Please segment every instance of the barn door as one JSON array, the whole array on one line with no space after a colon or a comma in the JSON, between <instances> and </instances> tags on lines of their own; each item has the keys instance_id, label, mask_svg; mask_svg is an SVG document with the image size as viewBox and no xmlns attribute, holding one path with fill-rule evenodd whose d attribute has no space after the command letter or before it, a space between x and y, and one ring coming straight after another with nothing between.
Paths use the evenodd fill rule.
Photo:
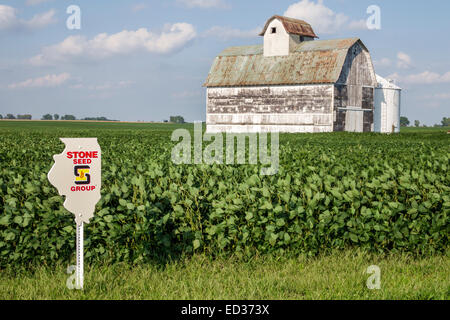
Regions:
<instances>
[{"instance_id":1,"label":"barn door","mask_svg":"<svg viewBox=\"0 0 450 320\"><path fill-rule=\"evenodd\" d=\"M346 113L345 127L345 131L350 132L364 132L363 122L364 112L363 110L351 109L353 110L347 110Z\"/></svg>"},{"instance_id":2,"label":"barn door","mask_svg":"<svg viewBox=\"0 0 450 320\"><path fill-rule=\"evenodd\" d=\"M364 113L362 109L362 87L355 85L348 85L348 103L347 107L345 127L345 131L350 132L363 132L364 130L363 123Z\"/></svg>"}]
</instances>

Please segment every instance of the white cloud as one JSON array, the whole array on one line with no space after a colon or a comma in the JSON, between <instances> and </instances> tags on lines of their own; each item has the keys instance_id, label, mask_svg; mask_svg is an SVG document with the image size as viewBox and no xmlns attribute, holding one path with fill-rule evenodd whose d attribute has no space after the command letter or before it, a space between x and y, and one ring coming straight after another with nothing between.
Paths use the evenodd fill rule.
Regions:
<instances>
[{"instance_id":1,"label":"white cloud","mask_svg":"<svg viewBox=\"0 0 450 320\"><path fill-rule=\"evenodd\" d=\"M367 21L365 20L353 20L355 21L350 21L348 24L347 29L352 30L364 30L368 29L367 26Z\"/></svg>"},{"instance_id":2,"label":"white cloud","mask_svg":"<svg viewBox=\"0 0 450 320\"><path fill-rule=\"evenodd\" d=\"M80 89L84 88L84 85L80 83L72 85L69 87L72 89Z\"/></svg>"},{"instance_id":3,"label":"white cloud","mask_svg":"<svg viewBox=\"0 0 450 320\"><path fill-rule=\"evenodd\" d=\"M113 82L109 81L107 82L102 84L94 85L89 85L87 86L81 83L79 83L75 84L69 87L72 89L85 89L93 91L104 91L114 89L119 89L126 88L130 86L135 82L131 81L125 81Z\"/></svg>"},{"instance_id":4,"label":"white cloud","mask_svg":"<svg viewBox=\"0 0 450 320\"><path fill-rule=\"evenodd\" d=\"M219 38L223 40L228 40L234 38L250 38L257 37L258 35L262 29L258 27L251 30L243 30L235 29L230 27L214 26L203 33L204 38L205 37L215 37Z\"/></svg>"},{"instance_id":5,"label":"white cloud","mask_svg":"<svg viewBox=\"0 0 450 320\"><path fill-rule=\"evenodd\" d=\"M381 60L375 60L373 61L375 66L380 67L388 67L392 65L392 61L390 59L386 58L382 58Z\"/></svg>"},{"instance_id":6,"label":"white cloud","mask_svg":"<svg viewBox=\"0 0 450 320\"><path fill-rule=\"evenodd\" d=\"M423 99L428 100L428 99L445 100L450 100L450 93L440 93L436 94L423 96Z\"/></svg>"},{"instance_id":7,"label":"white cloud","mask_svg":"<svg viewBox=\"0 0 450 320\"><path fill-rule=\"evenodd\" d=\"M23 29L30 30L44 27L48 25L56 22L55 15L56 12L53 9L43 13L37 14L29 20L24 20L20 19L17 15L17 10L12 7L4 5L0 5L0 30L19 30Z\"/></svg>"},{"instance_id":8,"label":"white cloud","mask_svg":"<svg viewBox=\"0 0 450 320\"><path fill-rule=\"evenodd\" d=\"M438 94L434 95L434 98L441 100L450 100L450 93L440 93L442 94Z\"/></svg>"},{"instance_id":9,"label":"white cloud","mask_svg":"<svg viewBox=\"0 0 450 320\"><path fill-rule=\"evenodd\" d=\"M410 69L412 66L412 60L410 56L403 52L399 52L397 55L398 62L397 63L397 67L401 69Z\"/></svg>"},{"instance_id":10,"label":"white cloud","mask_svg":"<svg viewBox=\"0 0 450 320\"><path fill-rule=\"evenodd\" d=\"M128 87L133 84L135 83L132 81L119 81L116 86L116 87L120 88L124 88Z\"/></svg>"},{"instance_id":11,"label":"white cloud","mask_svg":"<svg viewBox=\"0 0 450 320\"><path fill-rule=\"evenodd\" d=\"M177 2L190 8L228 8L231 6L223 0L177 0Z\"/></svg>"},{"instance_id":12,"label":"white cloud","mask_svg":"<svg viewBox=\"0 0 450 320\"><path fill-rule=\"evenodd\" d=\"M55 74L51 75L47 75L43 77L37 78L31 78L26 80L22 82L10 84L8 88L12 89L23 88L45 88L56 87L60 86L69 80L72 76L68 73L63 73L58 75Z\"/></svg>"},{"instance_id":13,"label":"white cloud","mask_svg":"<svg viewBox=\"0 0 450 320\"><path fill-rule=\"evenodd\" d=\"M397 59L396 66L400 69L409 69L413 68L413 62L411 57L407 54L403 52L398 52L396 57ZM380 60L374 60L374 64L378 67L389 67L393 65L393 61L391 59L387 58L383 58Z\"/></svg>"},{"instance_id":14,"label":"white cloud","mask_svg":"<svg viewBox=\"0 0 450 320\"><path fill-rule=\"evenodd\" d=\"M92 93L87 95L86 97L89 99L94 99L105 100L113 98L114 95L113 92L106 92L102 91L104 92Z\"/></svg>"},{"instance_id":15,"label":"white cloud","mask_svg":"<svg viewBox=\"0 0 450 320\"><path fill-rule=\"evenodd\" d=\"M349 17L342 13L336 13L332 10L324 5L322 0L318 0L318 2L307 0L303 0L289 6L287 10L284 12L284 16L300 19L310 23L316 34L324 33L325 34L330 34L335 33L344 29L355 30L367 29L366 21L362 20L351 20Z\"/></svg>"},{"instance_id":16,"label":"white cloud","mask_svg":"<svg viewBox=\"0 0 450 320\"><path fill-rule=\"evenodd\" d=\"M27 0L26 3L26 5L31 6L33 6L48 2L52 1L54 0Z\"/></svg>"},{"instance_id":17,"label":"white cloud","mask_svg":"<svg viewBox=\"0 0 450 320\"><path fill-rule=\"evenodd\" d=\"M30 59L30 63L37 66L46 65L52 65L63 62L67 62L75 60L97 60L117 55L124 55L133 53L139 51L145 51L153 53L166 54L175 52L183 48L196 37L196 32L194 28L191 24L183 23L177 23L170 25L166 25L161 33L154 33L144 28L139 29L135 31L129 31L125 30L115 34L109 35L105 33L99 34L90 40L83 36L71 36L58 44L43 48L40 54Z\"/></svg>"},{"instance_id":18,"label":"white cloud","mask_svg":"<svg viewBox=\"0 0 450 320\"><path fill-rule=\"evenodd\" d=\"M144 10L148 8L148 5L144 3L139 3L134 5L133 5L131 10L136 13L137 12Z\"/></svg>"},{"instance_id":19,"label":"white cloud","mask_svg":"<svg viewBox=\"0 0 450 320\"><path fill-rule=\"evenodd\" d=\"M445 82L444 77L437 73L433 72L426 71L419 74L415 74L406 76L403 81L404 81L408 83L419 84L432 84Z\"/></svg>"},{"instance_id":20,"label":"white cloud","mask_svg":"<svg viewBox=\"0 0 450 320\"><path fill-rule=\"evenodd\" d=\"M187 99L200 97L202 96L202 92L200 91L191 91L185 90L185 91L173 93L172 96L173 98L178 99Z\"/></svg>"},{"instance_id":21,"label":"white cloud","mask_svg":"<svg viewBox=\"0 0 450 320\"><path fill-rule=\"evenodd\" d=\"M48 25L56 22L55 15L56 11L52 9L52 10L49 11L44 13L35 15L31 20L24 22L26 26L30 29L37 28L42 28Z\"/></svg>"},{"instance_id":22,"label":"white cloud","mask_svg":"<svg viewBox=\"0 0 450 320\"><path fill-rule=\"evenodd\" d=\"M8 29L14 27L17 23L18 20L16 16L16 11L17 10L12 7L4 5L0 5L0 30Z\"/></svg>"},{"instance_id":23,"label":"white cloud","mask_svg":"<svg viewBox=\"0 0 450 320\"><path fill-rule=\"evenodd\" d=\"M400 75L396 72L388 77L403 83L414 84L435 84L450 83L450 71L442 75L438 73L427 71L421 73L404 76Z\"/></svg>"}]
</instances>

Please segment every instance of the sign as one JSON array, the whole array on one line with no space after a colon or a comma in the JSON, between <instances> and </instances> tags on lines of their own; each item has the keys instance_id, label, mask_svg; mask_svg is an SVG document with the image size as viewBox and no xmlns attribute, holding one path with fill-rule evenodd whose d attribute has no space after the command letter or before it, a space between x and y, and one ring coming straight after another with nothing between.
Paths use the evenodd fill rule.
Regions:
<instances>
[{"instance_id":1,"label":"sign","mask_svg":"<svg viewBox=\"0 0 450 320\"><path fill-rule=\"evenodd\" d=\"M55 163L48 174L48 178L51 184L57 188L59 194L66 197L63 206L75 215L76 229L76 265L75 286L68 280L67 284L70 290L71 288L83 289L84 257L83 249L84 245L83 229L84 223L88 223L93 216L96 205L101 197L100 193L101 185L101 150L96 138L61 138L60 140L65 144L65 148L62 154L53 156Z\"/></svg>"},{"instance_id":2,"label":"sign","mask_svg":"<svg viewBox=\"0 0 450 320\"><path fill-rule=\"evenodd\" d=\"M66 197L64 207L75 215L75 220L77 224L84 223L88 223L93 216L97 202L100 200L101 178L101 151L96 138L60 138L66 147L62 154L54 156L55 163L48 174L48 178L51 184L56 187L60 195Z\"/></svg>"}]
</instances>

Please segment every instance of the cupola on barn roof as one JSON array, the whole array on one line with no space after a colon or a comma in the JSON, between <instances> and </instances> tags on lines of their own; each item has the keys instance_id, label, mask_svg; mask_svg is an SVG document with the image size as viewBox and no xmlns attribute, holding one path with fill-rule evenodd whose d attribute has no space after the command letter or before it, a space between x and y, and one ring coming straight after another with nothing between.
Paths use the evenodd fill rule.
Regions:
<instances>
[{"instance_id":1,"label":"cupola on barn roof","mask_svg":"<svg viewBox=\"0 0 450 320\"><path fill-rule=\"evenodd\" d=\"M276 15L274 15L267 21L262 32L258 35L262 36L266 33L267 29L270 24L274 19L278 19L283 25L287 33L292 34L314 38L318 38L318 37L313 30L310 24L302 20Z\"/></svg>"}]
</instances>

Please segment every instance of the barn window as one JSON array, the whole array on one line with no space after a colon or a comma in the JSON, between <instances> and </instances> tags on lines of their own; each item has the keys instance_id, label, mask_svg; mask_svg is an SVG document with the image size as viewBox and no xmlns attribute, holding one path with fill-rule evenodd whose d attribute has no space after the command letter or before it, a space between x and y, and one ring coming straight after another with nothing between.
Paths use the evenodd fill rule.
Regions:
<instances>
[{"instance_id":1,"label":"barn window","mask_svg":"<svg viewBox=\"0 0 450 320\"><path fill-rule=\"evenodd\" d=\"M271 29L271 33L274 34L276 34L277 30L277 28L276 27L272 27Z\"/></svg>"}]
</instances>

